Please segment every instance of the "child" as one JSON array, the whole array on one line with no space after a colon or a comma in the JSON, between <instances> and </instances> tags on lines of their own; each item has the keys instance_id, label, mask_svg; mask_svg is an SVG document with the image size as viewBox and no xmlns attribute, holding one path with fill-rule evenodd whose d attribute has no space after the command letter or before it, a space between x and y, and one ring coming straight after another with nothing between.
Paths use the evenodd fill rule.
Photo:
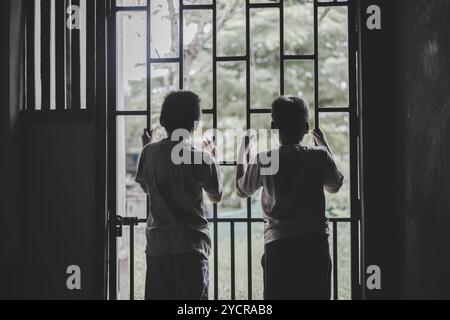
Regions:
<instances>
[{"instance_id":1,"label":"child","mask_svg":"<svg viewBox=\"0 0 450 320\"><path fill-rule=\"evenodd\" d=\"M253 137L246 137L241 144L236 175L236 189L239 197L248 198L262 187L262 202L265 224L265 254L262 261L265 277L265 298L269 300L279 299L288 300L308 300L312 299L329 300L331 292L331 263L328 240L328 220L325 215L325 200L324 189L331 193L338 193L343 183L343 177L336 165L324 134L319 128L312 132L315 146L302 145L303 137L310 132L308 105L300 98L292 96L284 96L276 99L272 105L272 129L277 130L280 148L260 154L248 164L247 157ZM278 172L264 176L264 172L267 156L273 161L278 161Z\"/></svg>"},{"instance_id":2,"label":"child","mask_svg":"<svg viewBox=\"0 0 450 320\"><path fill-rule=\"evenodd\" d=\"M205 151L195 148L190 141L192 135L200 118L200 98L192 92L180 91L170 93L165 99L161 110L160 122L167 132L168 138L151 145L153 131L146 131L143 137L144 148L140 158L136 180L149 196L149 217L147 225L147 261L146 300L208 300L208 260L211 244L207 220L205 216L203 201L203 190L214 204L221 201L222 187L218 164L215 159L215 147L209 140L204 142Z\"/></svg>"}]
</instances>

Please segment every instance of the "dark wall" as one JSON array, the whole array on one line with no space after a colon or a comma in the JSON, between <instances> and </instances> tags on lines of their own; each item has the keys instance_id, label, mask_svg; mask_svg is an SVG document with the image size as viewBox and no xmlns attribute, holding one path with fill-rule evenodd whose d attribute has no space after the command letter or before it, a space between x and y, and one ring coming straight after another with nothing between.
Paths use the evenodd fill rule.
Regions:
<instances>
[{"instance_id":1,"label":"dark wall","mask_svg":"<svg viewBox=\"0 0 450 320\"><path fill-rule=\"evenodd\" d=\"M54 299L98 299L102 297L103 268L101 259L103 242L98 216L96 212L95 167L95 122L89 116L69 113L68 115L24 114L22 120L23 138L22 165L24 172L22 191L22 211L26 218L20 228L25 240L25 264L29 271L23 275L27 284L24 294L25 298ZM69 291L66 286L67 266L78 265L82 272L82 291Z\"/></svg>"},{"instance_id":2,"label":"dark wall","mask_svg":"<svg viewBox=\"0 0 450 320\"><path fill-rule=\"evenodd\" d=\"M363 132L364 224L365 266L380 265L382 272L382 291L365 291L367 299L409 298L413 299L450 298L450 255L448 235L450 228L450 145L447 140L450 135L450 21L448 17L450 6L449 0L402 0L394 1L386 0L374 1L362 0L361 5L362 18L368 5L377 4L382 8L382 30L372 31L366 29L364 18L361 31Z\"/></svg>"},{"instance_id":3,"label":"dark wall","mask_svg":"<svg viewBox=\"0 0 450 320\"><path fill-rule=\"evenodd\" d=\"M361 93L363 156L363 236L364 254L363 259L364 271L369 266L375 265L381 267L382 277L381 290L365 290L365 299L387 299L399 297L401 286L400 270L401 256L401 237L399 233L399 227L401 223L396 204L395 192L398 188L395 164L397 146L394 141L396 134L396 115L394 75L395 61L395 11L391 0L362 0L360 10L361 18L360 31L360 51ZM381 8L381 18L382 26L381 30L369 30L366 26L367 16L367 7L375 4Z\"/></svg>"},{"instance_id":4,"label":"dark wall","mask_svg":"<svg viewBox=\"0 0 450 320\"><path fill-rule=\"evenodd\" d=\"M0 225L3 229L0 233L0 253L1 257L0 272L0 297L17 297L19 294L17 289L21 281L20 273L22 246L22 237L19 231L20 221L20 213L18 209L20 177L19 154L18 116L23 102L23 89L21 85L23 78L23 55L21 54L24 43L24 37L23 0L16 0L3 2L0 17L0 41L2 45L0 67L1 72L0 89L1 104L0 109Z\"/></svg>"},{"instance_id":5,"label":"dark wall","mask_svg":"<svg viewBox=\"0 0 450 320\"><path fill-rule=\"evenodd\" d=\"M105 183L106 160L104 118L105 100L96 96L96 112L23 112L24 96L24 0L11 0L4 3L0 12L1 69L0 80L0 224L0 299L26 298L33 299L100 299L104 298L105 273ZM68 291L66 284L67 276L66 271L71 264L81 267L81 291ZM96 76L104 82L104 74L100 73ZM102 93L102 86L97 83L97 87ZM99 59L103 51L99 50Z\"/></svg>"},{"instance_id":6,"label":"dark wall","mask_svg":"<svg viewBox=\"0 0 450 320\"><path fill-rule=\"evenodd\" d=\"M403 265L405 274L405 298L450 298L450 251L449 247L450 215L450 128L450 1L446 0L423 1L417 0L399 1L397 9L399 34L397 51L398 55L397 83L398 93L397 106L400 115L397 123L399 127L398 146L402 165L398 167L402 193L398 199L402 209L400 213L403 223L405 260Z\"/></svg>"}]
</instances>

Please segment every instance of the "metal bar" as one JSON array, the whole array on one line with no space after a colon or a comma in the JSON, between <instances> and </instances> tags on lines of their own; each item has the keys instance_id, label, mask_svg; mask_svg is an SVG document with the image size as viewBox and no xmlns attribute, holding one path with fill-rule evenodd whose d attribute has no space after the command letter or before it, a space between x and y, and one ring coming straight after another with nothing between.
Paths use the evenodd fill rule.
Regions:
<instances>
[{"instance_id":1,"label":"metal bar","mask_svg":"<svg viewBox=\"0 0 450 320\"><path fill-rule=\"evenodd\" d=\"M107 224L107 208L105 199L107 199L107 185L108 187L107 174L108 161L107 152L107 125L106 118L107 112L106 97L107 91L106 84L107 80L106 75L107 66L105 61L107 61L106 44L106 28L105 24L106 14L106 0L96 0L96 48L95 52L97 61L102 62L95 65L96 73L96 88L95 97L96 101L95 106L97 135L96 136L96 174L97 194L101 196L101 201L96 201L96 212L98 212L98 225L102 227L102 237L108 245L108 233L105 232ZM103 297L106 299L108 295L108 267L107 254L109 249L107 244L105 249L97 255L103 264L103 277L98 277L102 279ZM88 109L85 113L89 113Z\"/></svg>"},{"instance_id":2,"label":"metal bar","mask_svg":"<svg viewBox=\"0 0 450 320\"><path fill-rule=\"evenodd\" d=\"M217 53L217 15L216 0L213 0L212 23L212 31L213 35L212 44L212 52L213 64L212 68L213 76L213 107L212 111L213 117L213 127L215 133L218 125L218 110L217 105L218 101L217 92L217 65L216 61ZM217 204L214 204L214 236L215 236L214 243L214 296L215 300L218 300L218 259L219 255L218 236L218 224L217 220L218 216L218 209ZM184 47L181 54L184 58Z\"/></svg>"},{"instance_id":3,"label":"metal bar","mask_svg":"<svg viewBox=\"0 0 450 320\"><path fill-rule=\"evenodd\" d=\"M263 9L266 8L278 8L280 7L280 3L249 3L249 8Z\"/></svg>"},{"instance_id":4,"label":"metal bar","mask_svg":"<svg viewBox=\"0 0 450 320\"><path fill-rule=\"evenodd\" d=\"M194 4L190 5L186 4L179 5L181 10L211 10L215 8L215 4Z\"/></svg>"},{"instance_id":5,"label":"metal bar","mask_svg":"<svg viewBox=\"0 0 450 320\"><path fill-rule=\"evenodd\" d=\"M95 99L96 81L95 64L96 66L96 57L95 53L96 47L96 8L95 1L87 0L86 3L86 66L84 66L86 69L86 109L94 108L96 103Z\"/></svg>"},{"instance_id":6,"label":"metal bar","mask_svg":"<svg viewBox=\"0 0 450 320\"><path fill-rule=\"evenodd\" d=\"M71 83L71 91L72 103L71 108L75 110L81 109L81 77L80 70L81 66L80 51L80 29L74 28L70 31L72 39L71 48L71 70L72 74ZM80 6L80 0L71 0L72 6Z\"/></svg>"},{"instance_id":7,"label":"metal bar","mask_svg":"<svg viewBox=\"0 0 450 320\"><path fill-rule=\"evenodd\" d=\"M285 94L285 90L284 71L285 65L284 56L285 58L284 49L284 1L280 1L279 6L280 11L279 14L279 43L280 49L279 47L280 53L280 95L284 95Z\"/></svg>"},{"instance_id":8,"label":"metal bar","mask_svg":"<svg viewBox=\"0 0 450 320\"><path fill-rule=\"evenodd\" d=\"M333 107L327 108L320 108L320 106L317 110L318 113L349 113L353 111L351 110L349 109L351 108L331 108Z\"/></svg>"},{"instance_id":9,"label":"metal bar","mask_svg":"<svg viewBox=\"0 0 450 320\"><path fill-rule=\"evenodd\" d=\"M213 223L214 235L214 239L213 243L214 247L214 300L218 300L218 232L217 211L217 205L213 205L213 217L214 217L212 221Z\"/></svg>"},{"instance_id":10,"label":"metal bar","mask_svg":"<svg viewBox=\"0 0 450 320\"><path fill-rule=\"evenodd\" d=\"M232 301L236 300L236 288L235 283L236 279L236 275L235 248L235 226L234 222L230 222L230 241L231 239L230 247L230 251L231 255L230 259L231 265L231 299Z\"/></svg>"},{"instance_id":11,"label":"metal bar","mask_svg":"<svg viewBox=\"0 0 450 320\"><path fill-rule=\"evenodd\" d=\"M66 11L66 0L55 1L55 91L56 109L61 110L65 109L65 49Z\"/></svg>"},{"instance_id":12,"label":"metal bar","mask_svg":"<svg viewBox=\"0 0 450 320\"><path fill-rule=\"evenodd\" d=\"M35 0L28 0L26 4L27 5L26 28L26 39L27 37L26 45L27 51L26 66L27 70L26 75L26 80L27 84L26 89L27 94L26 95L26 110L35 110L35 44L35 37L34 33L35 29Z\"/></svg>"},{"instance_id":13,"label":"metal bar","mask_svg":"<svg viewBox=\"0 0 450 320\"><path fill-rule=\"evenodd\" d=\"M351 217L355 220L351 224L351 273L352 295L353 300L361 299L360 259L359 236L359 222L361 218L361 208L359 196L358 148L359 134L358 128L359 124L357 93L357 46L356 42L357 38L357 21L354 0L350 0L348 8L348 28L349 46L348 50L349 64L349 107L351 111L350 118L350 185L351 207Z\"/></svg>"},{"instance_id":14,"label":"metal bar","mask_svg":"<svg viewBox=\"0 0 450 320\"><path fill-rule=\"evenodd\" d=\"M319 102L319 47L318 40L319 42L318 33L318 11L317 0L314 0L314 11L313 9L314 15L314 53L315 57L314 62L314 92L315 100L314 104L315 108L315 127L318 128L320 127L320 122L319 124L320 119L318 111L319 107L320 109Z\"/></svg>"},{"instance_id":15,"label":"metal bar","mask_svg":"<svg viewBox=\"0 0 450 320\"><path fill-rule=\"evenodd\" d=\"M250 56L251 48L250 30L251 26L250 21L250 9L251 7L250 0L246 0L245 16L246 22L246 89L246 123L247 129L251 129L251 98L250 94L251 82L251 60ZM252 291L252 237L252 225L250 219L252 218L251 213L251 199L247 199L247 249L248 257L247 255L248 277L248 300L252 300L253 296Z\"/></svg>"},{"instance_id":16,"label":"metal bar","mask_svg":"<svg viewBox=\"0 0 450 320\"><path fill-rule=\"evenodd\" d=\"M339 292L338 287L339 286L338 281L338 236L337 238L338 230L338 224L335 220L333 223L333 287L334 291L333 296L334 296L334 300L339 300L338 293Z\"/></svg>"},{"instance_id":17,"label":"metal bar","mask_svg":"<svg viewBox=\"0 0 450 320\"><path fill-rule=\"evenodd\" d=\"M40 0L41 8L41 15L40 19L41 27L41 100L41 110L50 110L50 100L51 90L50 85L51 71L51 63L50 59L51 53L51 41L50 37L51 33L51 0Z\"/></svg>"},{"instance_id":18,"label":"metal bar","mask_svg":"<svg viewBox=\"0 0 450 320\"><path fill-rule=\"evenodd\" d=\"M130 287L130 300L133 301L134 299L134 251L134 224L130 224L130 240L129 238L130 244Z\"/></svg>"},{"instance_id":19,"label":"metal bar","mask_svg":"<svg viewBox=\"0 0 450 320\"><path fill-rule=\"evenodd\" d=\"M184 10L182 10L183 6L183 0L179 0L179 9L180 7L179 14L179 58L180 56L179 65L179 80L180 90L183 90L184 86L184 31Z\"/></svg>"},{"instance_id":20,"label":"metal bar","mask_svg":"<svg viewBox=\"0 0 450 320\"><path fill-rule=\"evenodd\" d=\"M109 286L109 297L112 301L117 299L117 246L115 229L116 217L116 199L117 195L116 176L116 117L114 113L116 109L116 79L117 75L116 70L117 66L116 55L116 16L115 14L108 18L107 29L108 44L107 58L108 68L107 72L108 112L108 124L109 128L108 137L108 152L109 156L108 177L108 188L109 232L109 275L110 279ZM115 0L108 0L113 13L115 6Z\"/></svg>"}]
</instances>

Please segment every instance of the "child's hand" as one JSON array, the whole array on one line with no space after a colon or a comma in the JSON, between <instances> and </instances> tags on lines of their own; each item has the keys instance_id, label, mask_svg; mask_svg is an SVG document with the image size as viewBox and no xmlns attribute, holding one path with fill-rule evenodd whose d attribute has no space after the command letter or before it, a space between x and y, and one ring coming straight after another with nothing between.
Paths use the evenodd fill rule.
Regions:
<instances>
[{"instance_id":1,"label":"child's hand","mask_svg":"<svg viewBox=\"0 0 450 320\"><path fill-rule=\"evenodd\" d=\"M252 147L255 139L255 135L251 133L246 133L248 134L245 134L241 141L240 149L240 153L245 155L248 154Z\"/></svg>"},{"instance_id":2,"label":"child's hand","mask_svg":"<svg viewBox=\"0 0 450 320\"><path fill-rule=\"evenodd\" d=\"M205 137L203 141L203 148L208 152L214 157L216 157L216 149L217 149L213 141L212 141L207 137Z\"/></svg>"},{"instance_id":3,"label":"child's hand","mask_svg":"<svg viewBox=\"0 0 450 320\"><path fill-rule=\"evenodd\" d=\"M328 147L328 143L324 133L323 133L321 129L318 128L318 129L313 130L312 134L313 136L313 141L316 146L321 146L329 148Z\"/></svg>"},{"instance_id":4,"label":"child's hand","mask_svg":"<svg viewBox=\"0 0 450 320\"><path fill-rule=\"evenodd\" d=\"M143 147L144 147L149 144L153 141L153 130L145 129L144 128L144 133L141 138L142 140Z\"/></svg>"}]
</instances>

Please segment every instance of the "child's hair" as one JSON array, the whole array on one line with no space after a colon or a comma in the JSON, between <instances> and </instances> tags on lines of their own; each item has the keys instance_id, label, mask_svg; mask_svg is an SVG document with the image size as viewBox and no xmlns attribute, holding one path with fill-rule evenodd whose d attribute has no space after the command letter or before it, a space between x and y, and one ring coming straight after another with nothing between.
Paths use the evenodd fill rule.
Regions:
<instances>
[{"instance_id":1,"label":"child's hair","mask_svg":"<svg viewBox=\"0 0 450 320\"><path fill-rule=\"evenodd\" d=\"M190 131L194 128L194 123L199 121L201 113L200 106L200 100L199 96L192 92L188 91L175 91L168 94L165 98L162 107L160 119L160 123L166 130L169 135L178 129L184 129Z\"/></svg>"},{"instance_id":2,"label":"child's hair","mask_svg":"<svg viewBox=\"0 0 450 320\"><path fill-rule=\"evenodd\" d=\"M272 104L272 116L274 129L278 129L281 135L291 140L301 140L303 137L309 123L309 108L307 103L302 99L296 96L280 96Z\"/></svg>"}]
</instances>

